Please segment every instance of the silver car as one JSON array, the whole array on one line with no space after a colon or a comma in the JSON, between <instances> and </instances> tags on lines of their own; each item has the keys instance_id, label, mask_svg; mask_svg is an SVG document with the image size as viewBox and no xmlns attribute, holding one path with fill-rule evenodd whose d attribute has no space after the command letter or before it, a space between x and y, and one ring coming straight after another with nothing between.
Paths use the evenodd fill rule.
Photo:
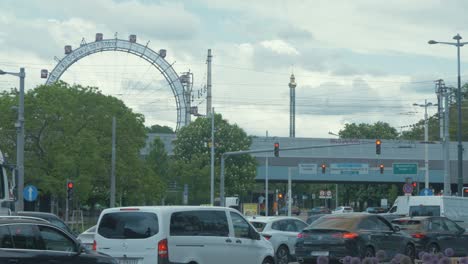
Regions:
<instances>
[{"instance_id":1,"label":"silver car","mask_svg":"<svg viewBox=\"0 0 468 264\"><path fill-rule=\"evenodd\" d=\"M94 241L94 237L96 230L96 226L92 226L92 227L88 229L79 235L77 238L81 243L84 247L91 250L93 246Z\"/></svg>"},{"instance_id":2,"label":"silver car","mask_svg":"<svg viewBox=\"0 0 468 264\"><path fill-rule=\"evenodd\" d=\"M294 217L281 217L252 217L248 219L257 230L261 234L272 243L277 261L278 264L286 264L294 260L294 248L297 236L304 228L308 226L304 221Z\"/></svg>"}]
</instances>

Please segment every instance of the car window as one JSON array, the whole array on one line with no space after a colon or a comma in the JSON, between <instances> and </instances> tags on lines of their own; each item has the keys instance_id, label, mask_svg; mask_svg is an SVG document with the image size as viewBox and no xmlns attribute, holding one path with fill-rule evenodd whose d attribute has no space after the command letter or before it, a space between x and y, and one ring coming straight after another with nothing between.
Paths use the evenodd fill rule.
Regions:
<instances>
[{"instance_id":1,"label":"car window","mask_svg":"<svg viewBox=\"0 0 468 264\"><path fill-rule=\"evenodd\" d=\"M0 226L0 248L13 248L13 244L12 240L8 226Z\"/></svg>"},{"instance_id":2,"label":"car window","mask_svg":"<svg viewBox=\"0 0 468 264\"><path fill-rule=\"evenodd\" d=\"M262 232L264 229L266 225L267 224L263 222L259 222L251 221L251 224L256 228L258 232Z\"/></svg>"},{"instance_id":3,"label":"car window","mask_svg":"<svg viewBox=\"0 0 468 264\"><path fill-rule=\"evenodd\" d=\"M376 217L375 218L373 217L377 223L377 228L382 231L392 231L392 230L388 223L386 223L386 221L380 218Z\"/></svg>"},{"instance_id":4,"label":"car window","mask_svg":"<svg viewBox=\"0 0 468 264\"><path fill-rule=\"evenodd\" d=\"M229 228L226 213L223 211L186 211L182 212L177 212L173 213L171 217L170 230L170 234L173 236L229 236Z\"/></svg>"},{"instance_id":5,"label":"car window","mask_svg":"<svg viewBox=\"0 0 468 264\"><path fill-rule=\"evenodd\" d=\"M352 230L356 227L357 223L360 220L356 217L343 217L340 215L335 215L329 215L321 217L312 223L308 228L309 229L327 229L348 230Z\"/></svg>"},{"instance_id":6,"label":"car window","mask_svg":"<svg viewBox=\"0 0 468 264\"><path fill-rule=\"evenodd\" d=\"M9 229L13 242L13 244L14 248L21 249L32 249L34 250L43 249L40 245L36 236L35 237L37 227L32 225L23 224L19 224L17 225L11 225L10 224Z\"/></svg>"},{"instance_id":7,"label":"car window","mask_svg":"<svg viewBox=\"0 0 468 264\"><path fill-rule=\"evenodd\" d=\"M418 206L410 206L409 212L409 216L415 217L416 216L440 216L440 206L426 206L420 205Z\"/></svg>"},{"instance_id":8,"label":"car window","mask_svg":"<svg viewBox=\"0 0 468 264\"><path fill-rule=\"evenodd\" d=\"M395 213L397 210L397 206L395 206L391 208L389 212L390 213Z\"/></svg>"},{"instance_id":9,"label":"car window","mask_svg":"<svg viewBox=\"0 0 468 264\"><path fill-rule=\"evenodd\" d=\"M297 232L297 228L294 220L289 220L285 221L285 230L283 231L290 232Z\"/></svg>"},{"instance_id":10,"label":"car window","mask_svg":"<svg viewBox=\"0 0 468 264\"><path fill-rule=\"evenodd\" d=\"M459 232L461 229L458 225L450 220L446 219L444 219L443 222L445 223L444 228L445 229L447 230L445 231L454 232Z\"/></svg>"},{"instance_id":11,"label":"car window","mask_svg":"<svg viewBox=\"0 0 468 264\"><path fill-rule=\"evenodd\" d=\"M242 218L239 214L232 212L230 212L230 214L233 224L234 229L235 237L242 238L250 238L250 228L251 228L248 222Z\"/></svg>"},{"instance_id":12,"label":"car window","mask_svg":"<svg viewBox=\"0 0 468 264\"><path fill-rule=\"evenodd\" d=\"M423 230L424 228L424 224L422 221L418 220L398 219L392 221L392 224L394 224L400 227L400 229L405 230Z\"/></svg>"},{"instance_id":13,"label":"car window","mask_svg":"<svg viewBox=\"0 0 468 264\"><path fill-rule=\"evenodd\" d=\"M108 213L103 216L99 224L98 230L98 234L106 238L117 239L138 239L147 238L153 236L159 232L158 218L156 214L147 212L116 212L114 213Z\"/></svg>"},{"instance_id":14,"label":"car window","mask_svg":"<svg viewBox=\"0 0 468 264\"><path fill-rule=\"evenodd\" d=\"M301 232L306 226L307 228L307 224L303 223L303 222L296 220L294 220L296 227L296 232Z\"/></svg>"},{"instance_id":15,"label":"car window","mask_svg":"<svg viewBox=\"0 0 468 264\"><path fill-rule=\"evenodd\" d=\"M46 250L57 251L72 252L76 251L76 245L68 236L61 232L55 229L45 226L39 226L39 233L43 243L44 243L44 249Z\"/></svg>"},{"instance_id":16,"label":"car window","mask_svg":"<svg viewBox=\"0 0 468 264\"><path fill-rule=\"evenodd\" d=\"M273 230L284 231L286 230L286 224L285 220L277 220L279 221L275 221L272 225L272 228Z\"/></svg>"},{"instance_id":17,"label":"car window","mask_svg":"<svg viewBox=\"0 0 468 264\"><path fill-rule=\"evenodd\" d=\"M375 218L363 218L359 224L359 229L368 230L379 230L379 225Z\"/></svg>"},{"instance_id":18,"label":"car window","mask_svg":"<svg viewBox=\"0 0 468 264\"><path fill-rule=\"evenodd\" d=\"M429 230L432 231L436 232L440 231L444 231L442 219L436 218L434 219L432 219L429 224Z\"/></svg>"}]
</instances>

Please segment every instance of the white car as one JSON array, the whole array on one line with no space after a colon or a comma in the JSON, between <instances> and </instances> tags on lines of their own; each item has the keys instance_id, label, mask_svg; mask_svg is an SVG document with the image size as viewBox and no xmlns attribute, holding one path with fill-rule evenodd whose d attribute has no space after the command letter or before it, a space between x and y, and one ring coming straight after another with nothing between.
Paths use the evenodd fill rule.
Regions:
<instances>
[{"instance_id":1,"label":"white car","mask_svg":"<svg viewBox=\"0 0 468 264\"><path fill-rule=\"evenodd\" d=\"M304 228L308 226L304 221L294 217L251 217L249 220L263 236L271 242L275 251L275 256L278 264L286 264L293 260L295 252L294 252L297 236Z\"/></svg>"},{"instance_id":2,"label":"white car","mask_svg":"<svg viewBox=\"0 0 468 264\"><path fill-rule=\"evenodd\" d=\"M91 250L93 245L95 232L96 232L96 226L92 226L92 227L88 229L79 235L77 238L83 246L87 249Z\"/></svg>"},{"instance_id":3,"label":"white car","mask_svg":"<svg viewBox=\"0 0 468 264\"><path fill-rule=\"evenodd\" d=\"M271 243L257 232L253 226L235 209L223 207L199 206L137 206L105 209L100 215L94 240L93 249L116 258L119 264L163 264L167 263L228 264L274 264L274 251Z\"/></svg>"},{"instance_id":4,"label":"white car","mask_svg":"<svg viewBox=\"0 0 468 264\"><path fill-rule=\"evenodd\" d=\"M340 206L336 208L336 209L332 211L332 214L343 213L353 213L354 211L352 207L346 206Z\"/></svg>"}]
</instances>

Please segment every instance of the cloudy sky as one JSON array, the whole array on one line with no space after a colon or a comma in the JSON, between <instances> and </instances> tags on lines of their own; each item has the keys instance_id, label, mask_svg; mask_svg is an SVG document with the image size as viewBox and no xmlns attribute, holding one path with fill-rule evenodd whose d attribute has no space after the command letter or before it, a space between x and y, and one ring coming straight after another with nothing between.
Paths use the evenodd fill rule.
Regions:
<instances>
[{"instance_id":1,"label":"cloudy sky","mask_svg":"<svg viewBox=\"0 0 468 264\"><path fill-rule=\"evenodd\" d=\"M427 45L428 40L450 41L457 32L468 39L468 2L451 0L402 0L386 1L364 0L274 0L238 1L230 0L166 1L88 0L74 1L52 0L1 0L0 5L0 70L17 71L20 66L27 70L26 88L31 89L46 81L40 78L40 69L53 70L58 60L63 58L65 44L77 49L82 41L93 42L95 33L103 33L105 39L115 38L128 39L129 34L136 34L138 42L156 51L166 48L168 61L178 73L190 71L194 74L193 105L198 105L200 113L204 114L206 107L205 94L207 49L213 49L213 104L216 110L232 123L236 123L252 135L264 135L267 129L270 135L289 136L289 78L292 71L296 77L296 137L330 137L329 131L336 133L347 123L372 123L383 120L398 128L412 124L423 118L424 109L415 108L412 103L423 103L425 99L436 103L434 79L443 79L447 85L456 85L456 48L443 45ZM104 52L86 57L71 66L60 79L70 83L97 86L105 93L120 98L135 111L145 114L147 125L158 124L175 127L176 117L174 97L166 81L155 67L138 57L124 52ZM18 86L17 78L10 76L0 76L0 90ZM468 52L462 49L462 80L468 78ZM437 107L432 107L428 113L434 114Z\"/></svg>"}]
</instances>

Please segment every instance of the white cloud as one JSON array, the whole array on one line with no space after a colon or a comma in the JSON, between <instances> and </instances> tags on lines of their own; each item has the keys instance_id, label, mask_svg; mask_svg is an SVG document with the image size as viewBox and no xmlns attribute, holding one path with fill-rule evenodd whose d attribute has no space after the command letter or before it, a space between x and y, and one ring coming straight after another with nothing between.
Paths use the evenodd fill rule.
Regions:
<instances>
[{"instance_id":1,"label":"white cloud","mask_svg":"<svg viewBox=\"0 0 468 264\"><path fill-rule=\"evenodd\" d=\"M264 41L260 42L260 45L273 51L279 54L295 55L299 55L300 53L293 46L286 42L282 40L278 39L274 40L272 40Z\"/></svg>"}]
</instances>

